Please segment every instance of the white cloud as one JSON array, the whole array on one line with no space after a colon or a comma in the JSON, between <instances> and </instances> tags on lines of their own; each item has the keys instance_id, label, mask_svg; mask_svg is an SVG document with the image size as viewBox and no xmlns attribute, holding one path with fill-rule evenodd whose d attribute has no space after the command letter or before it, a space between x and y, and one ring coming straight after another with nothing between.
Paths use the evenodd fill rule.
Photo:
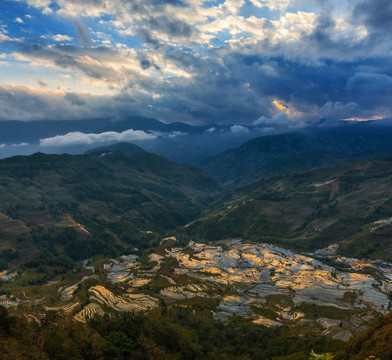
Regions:
<instances>
[{"instance_id":1,"label":"white cloud","mask_svg":"<svg viewBox=\"0 0 392 360\"><path fill-rule=\"evenodd\" d=\"M257 126L270 124L269 125L275 124L278 125L286 124L289 120L288 116L286 112L280 112L271 117L270 119L269 117L262 116L253 122L253 125Z\"/></svg>"},{"instance_id":2,"label":"white cloud","mask_svg":"<svg viewBox=\"0 0 392 360\"><path fill-rule=\"evenodd\" d=\"M49 6L51 5L52 1L53 0L26 0L26 1L28 5L42 10L43 14L47 15L53 13L53 11Z\"/></svg>"},{"instance_id":3,"label":"white cloud","mask_svg":"<svg viewBox=\"0 0 392 360\"><path fill-rule=\"evenodd\" d=\"M234 125L230 127L231 132L234 134L245 134L249 133L249 129L248 128L241 125Z\"/></svg>"},{"instance_id":4,"label":"white cloud","mask_svg":"<svg viewBox=\"0 0 392 360\"><path fill-rule=\"evenodd\" d=\"M12 39L6 35L2 33L0 33L0 41L11 41Z\"/></svg>"},{"instance_id":5,"label":"white cloud","mask_svg":"<svg viewBox=\"0 0 392 360\"><path fill-rule=\"evenodd\" d=\"M238 13L245 3L245 1L243 0L226 0L223 5L224 5L224 8L227 9L228 12L234 14L238 14Z\"/></svg>"},{"instance_id":6,"label":"white cloud","mask_svg":"<svg viewBox=\"0 0 392 360\"><path fill-rule=\"evenodd\" d=\"M120 133L114 131L110 131L96 134L96 133L71 132L64 135L60 135L48 138L40 139L40 146L45 147L49 147L70 146L90 144L108 142L117 141L115 142L126 141L145 140L154 139L157 137L156 135L144 132L145 131L137 130L130 129Z\"/></svg>"},{"instance_id":7,"label":"white cloud","mask_svg":"<svg viewBox=\"0 0 392 360\"><path fill-rule=\"evenodd\" d=\"M170 133L167 136L170 138L178 137L180 136L184 136L189 135L185 132L178 131L174 131Z\"/></svg>"},{"instance_id":8,"label":"white cloud","mask_svg":"<svg viewBox=\"0 0 392 360\"><path fill-rule=\"evenodd\" d=\"M257 7L261 8L265 7L272 11L275 10L283 10L287 8L290 4L292 0L251 0L252 4Z\"/></svg>"},{"instance_id":9,"label":"white cloud","mask_svg":"<svg viewBox=\"0 0 392 360\"><path fill-rule=\"evenodd\" d=\"M17 17L14 19L14 23L15 22L22 24L25 22L19 17Z\"/></svg>"},{"instance_id":10,"label":"white cloud","mask_svg":"<svg viewBox=\"0 0 392 360\"><path fill-rule=\"evenodd\" d=\"M7 144L0 144L0 148L4 148L6 145Z\"/></svg>"},{"instance_id":11,"label":"white cloud","mask_svg":"<svg viewBox=\"0 0 392 360\"><path fill-rule=\"evenodd\" d=\"M260 117L253 122L253 125L257 126L260 125L269 124L271 123L271 119L264 116L262 116Z\"/></svg>"},{"instance_id":12,"label":"white cloud","mask_svg":"<svg viewBox=\"0 0 392 360\"><path fill-rule=\"evenodd\" d=\"M207 129L204 131L207 133L212 133L216 131L216 128L215 127L212 127Z\"/></svg>"},{"instance_id":13,"label":"white cloud","mask_svg":"<svg viewBox=\"0 0 392 360\"><path fill-rule=\"evenodd\" d=\"M11 147L22 147L30 145L28 144L30 143L23 142L22 143L16 144L12 144Z\"/></svg>"},{"instance_id":14,"label":"white cloud","mask_svg":"<svg viewBox=\"0 0 392 360\"><path fill-rule=\"evenodd\" d=\"M52 36L53 40L58 41L56 42L68 41L72 41L73 39L73 38L67 35L57 34Z\"/></svg>"}]
</instances>

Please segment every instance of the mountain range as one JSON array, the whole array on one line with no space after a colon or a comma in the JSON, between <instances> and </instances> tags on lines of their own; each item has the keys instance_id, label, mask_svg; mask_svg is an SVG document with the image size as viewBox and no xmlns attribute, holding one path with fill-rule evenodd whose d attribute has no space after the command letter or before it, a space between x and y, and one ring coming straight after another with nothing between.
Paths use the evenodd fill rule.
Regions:
<instances>
[{"instance_id":1,"label":"mountain range","mask_svg":"<svg viewBox=\"0 0 392 360\"><path fill-rule=\"evenodd\" d=\"M231 149L212 157L202 160L198 165L204 169L218 180L226 187L232 188L242 184L250 183L264 177L285 174L325 165L330 165L360 158L376 156L391 153L392 149L392 126L379 126L372 124L356 124L325 128L310 128L283 134L258 137L248 141L238 147Z\"/></svg>"},{"instance_id":2,"label":"mountain range","mask_svg":"<svg viewBox=\"0 0 392 360\"><path fill-rule=\"evenodd\" d=\"M117 152L102 154L99 150L98 155L47 155L38 153L28 157L19 156L6 159L0 161L0 227L3 252L8 253L17 252L22 260L31 259L38 255L47 256L59 256L65 253L73 259L82 259L98 254L117 254L118 250L136 245L145 247L156 238L156 233L162 234L165 230L174 228L195 219L206 205L209 197L218 194L220 185L201 169L188 165L178 165L160 156L145 152L138 152L130 155Z\"/></svg>"},{"instance_id":3,"label":"mountain range","mask_svg":"<svg viewBox=\"0 0 392 360\"><path fill-rule=\"evenodd\" d=\"M310 130L254 138L237 147L201 161L202 169L194 165L182 165L147 151L143 146L122 142L95 147L80 155L38 153L28 156L15 156L0 160L0 352L10 358L60 359L65 358L145 358L202 359L206 358L315 359L373 359L388 359L391 352L386 339L390 333L390 316L392 280L392 180L390 128L366 125Z\"/></svg>"}]
</instances>

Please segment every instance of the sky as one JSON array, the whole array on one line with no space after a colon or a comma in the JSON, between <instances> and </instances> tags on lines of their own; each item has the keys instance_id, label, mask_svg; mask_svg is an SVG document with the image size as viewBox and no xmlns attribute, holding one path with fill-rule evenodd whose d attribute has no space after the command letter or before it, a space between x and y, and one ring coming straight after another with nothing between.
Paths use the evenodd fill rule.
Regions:
<instances>
[{"instance_id":1,"label":"sky","mask_svg":"<svg viewBox=\"0 0 392 360\"><path fill-rule=\"evenodd\" d=\"M0 0L0 120L60 120L105 117L121 118L130 115L153 117L165 122L179 121L195 125L226 124L266 126L270 124L293 127L316 123L323 119L377 120L392 117L392 1L387 0L146 0Z\"/></svg>"}]
</instances>

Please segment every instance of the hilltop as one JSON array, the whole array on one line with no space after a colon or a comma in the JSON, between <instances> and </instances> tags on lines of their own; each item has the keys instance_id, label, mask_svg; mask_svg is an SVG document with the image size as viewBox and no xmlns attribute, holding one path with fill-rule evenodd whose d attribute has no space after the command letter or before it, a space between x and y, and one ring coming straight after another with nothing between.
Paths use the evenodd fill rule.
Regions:
<instances>
[{"instance_id":1,"label":"hilltop","mask_svg":"<svg viewBox=\"0 0 392 360\"><path fill-rule=\"evenodd\" d=\"M18 262L32 260L38 256L53 257L65 255L78 260L99 254L114 255L122 249L133 246L147 247L167 230L188 222L198 216L210 197L219 193L219 186L209 175L194 166L178 165L162 157L145 152L140 152L130 155L116 152L102 157L83 155L77 156L36 154L28 157L18 156L0 161L0 222L1 246L3 266L7 260Z\"/></svg>"},{"instance_id":2,"label":"hilltop","mask_svg":"<svg viewBox=\"0 0 392 360\"><path fill-rule=\"evenodd\" d=\"M248 240L278 244L293 249L309 251L336 243L340 243L339 252L346 255L390 259L392 255L390 243L392 204L392 168L390 159L381 159L377 160L360 160L335 166L319 168L283 176L267 178L225 194L205 213L204 217L187 225L182 232L194 240L213 241L237 237Z\"/></svg>"},{"instance_id":3,"label":"hilltop","mask_svg":"<svg viewBox=\"0 0 392 360\"><path fill-rule=\"evenodd\" d=\"M362 125L351 125L326 128L310 128L285 134L264 136L250 140L238 147L223 152L217 155L203 160L197 164L218 180L227 188L233 188L251 183L260 179L272 176L288 174L322 166L332 165L352 161L357 158L374 157L392 150L392 145L390 140L392 136L392 128L388 126L373 126L373 124L366 124Z\"/></svg>"}]
</instances>

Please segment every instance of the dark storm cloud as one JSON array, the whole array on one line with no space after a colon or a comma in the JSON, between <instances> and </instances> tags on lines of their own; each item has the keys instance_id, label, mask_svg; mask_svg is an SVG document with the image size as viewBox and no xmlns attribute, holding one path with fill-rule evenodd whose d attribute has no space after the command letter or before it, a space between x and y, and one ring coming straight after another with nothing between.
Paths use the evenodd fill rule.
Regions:
<instances>
[{"instance_id":1,"label":"dark storm cloud","mask_svg":"<svg viewBox=\"0 0 392 360\"><path fill-rule=\"evenodd\" d=\"M385 104L392 103L392 66L389 58L391 46L389 41L392 17L392 1L376 0L358 0L348 13L337 19L331 1L314 0L323 8L317 15L291 9L274 19L251 17L245 18L242 13L230 12L230 3L234 8L237 2L212 2L215 9L197 8L212 11L200 15L192 10L196 1L164 0L71 0L62 4L66 19L82 19L73 21L78 34L79 45L51 44L30 44L22 38L18 43L19 53L33 60L52 64L62 70L77 70L75 77L89 83L100 86L105 82L115 95L102 98L69 92L52 97L53 103L67 110L70 117L96 116L102 113L121 116L130 111L167 120L212 123L251 124L263 116L269 121L290 124L293 120L298 122L317 121L323 116L348 117L363 110L376 112ZM17 92L36 111L40 112L38 104L44 97L19 88ZM48 118L54 113L49 103L43 102L40 108L47 109ZM273 103L277 100L292 111L289 115ZM84 17L88 18L89 31L82 23ZM104 34L102 27L107 26L111 30ZM97 46L104 38L106 46ZM91 25L96 19L97 27ZM66 7L70 3L76 6Z\"/></svg>"},{"instance_id":2,"label":"dark storm cloud","mask_svg":"<svg viewBox=\"0 0 392 360\"><path fill-rule=\"evenodd\" d=\"M83 93L64 93L60 91L38 90L25 86L19 86L15 85L5 86L0 86L0 120L41 120L45 119L54 120L76 120L89 118L106 117L113 117L116 115L138 114L138 107L128 102L120 104L113 100L112 96L96 96Z\"/></svg>"},{"instance_id":3,"label":"dark storm cloud","mask_svg":"<svg viewBox=\"0 0 392 360\"><path fill-rule=\"evenodd\" d=\"M272 116L277 111L271 104L272 99L282 99L298 110L309 114L310 118L317 119L321 117L321 111L328 115L347 117L351 114L360 112L361 108L370 109L392 101L391 95L392 79L389 75L373 73L361 73L362 68L384 68L387 72L391 70L389 59L381 59L377 61L364 59L353 62L326 60L322 63L308 64L282 58L270 58L252 57L248 59L242 55L225 57L224 70L218 66L203 77L197 78L194 89L187 89L192 95L192 99L199 99L201 103L208 103L218 117L221 112L227 120L233 121L230 111L236 109L235 114L244 122L257 119L259 115ZM208 98L217 99L216 106ZM225 102L230 110L226 111L224 107ZM314 113L317 108L323 110Z\"/></svg>"},{"instance_id":4,"label":"dark storm cloud","mask_svg":"<svg viewBox=\"0 0 392 360\"><path fill-rule=\"evenodd\" d=\"M150 61L146 59L142 59L140 62L141 65L143 69L147 69L151 67L151 63Z\"/></svg>"},{"instance_id":5,"label":"dark storm cloud","mask_svg":"<svg viewBox=\"0 0 392 360\"><path fill-rule=\"evenodd\" d=\"M366 0L360 2L357 4L354 12L354 16L359 18L364 19L366 24L375 29L380 31L387 32L392 30L392 2L389 0Z\"/></svg>"},{"instance_id":6,"label":"dark storm cloud","mask_svg":"<svg viewBox=\"0 0 392 360\"><path fill-rule=\"evenodd\" d=\"M109 82L112 81L118 81L122 75L113 70L110 66L106 65L106 62L116 58L122 57L119 51L106 47L96 47L87 49L82 46L72 45L57 45L49 47L42 44L31 44L18 44L21 54L31 57L32 59L36 59L48 61L52 61L57 66L63 69L77 69L81 71L90 78L103 79Z\"/></svg>"},{"instance_id":7,"label":"dark storm cloud","mask_svg":"<svg viewBox=\"0 0 392 360\"><path fill-rule=\"evenodd\" d=\"M355 61L335 61L331 59L320 60L316 63L305 64L297 59L288 59L282 56L276 57L235 53L222 55L220 50L211 50L208 57L198 56L191 48L166 47L160 49L165 59L174 63L183 69L193 71L191 81L181 77L164 80L152 77L132 76L121 92L113 98L108 97L98 107L94 101L69 92L64 97L65 102L74 106L67 110L70 118L81 117L80 109L90 116L101 116L101 112L107 114L126 114L130 111L160 118L191 122L198 120L207 123L240 123L251 124L262 115L274 119L277 109L272 103L276 98L285 101L315 120L328 115L337 114L343 118L348 117L354 112L359 113L362 107L369 109L373 106L380 105L380 97L375 95L383 95L382 101L391 101L392 68L389 59L359 59ZM89 77L111 81L122 76L103 62L84 62L80 60L85 55L101 59L112 59L118 55L118 51L105 47L89 48L87 53L81 46L69 45L58 45L50 47L36 45L23 47L22 53L38 58L52 61L61 68L79 69ZM140 54L138 60L143 70L159 69L149 57ZM43 99L24 93L23 98L26 103L38 103ZM58 116L49 106L41 103L31 109L47 109L48 116ZM319 30L328 33L333 24L323 23ZM154 92L161 95L156 99L151 96ZM369 97L365 105L363 101L364 96ZM290 119L284 123L290 124Z\"/></svg>"},{"instance_id":8,"label":"dark storm cloud","mask_svg":"<svg viewBox=\"0 0 392 360\"><path fill-rule=\"evenodd\" d=\"M77 63L75 59L75 58L69 55L62 55L58 54L60 55L55 56L54 61L55 64L61 68L65 69L68 68L75 68L77 67ZM47 57L50 57L50 54L48 54L49 56Z\"/></svg>"},{"instance_id":9,"label":"dark storm cloud","mask_svg":"<svg viewBox=\"0 0 392 360\"><path fill-rule=\"evenodd\" d=\"M65 98L67 101L73 105L82 106L86 105L86 100L84 99L80 96L74 93L66 93Z\"/></svg>"},{"instance_id":10,"label":"dark storm cloud","mask_svg":"<svg viewBox=\"0 0 392 360\"><path fill-rule=\"evenodd\" d=\"M191 26L186 23L182 21L177 20L165 16L155 17L150 19L148 23L150 28L162 32L171 36L178 37L190 37L193 31Z\"/></svg>"},{"instance_id":11,"label":"dark storm cloud","mask_svg":"<svg viewBox=\"0 0 392 360\"><path fill-rule=\"evenodd\" d=\"M143 39L146 44L148 44L152 45L157 49L159 49L161 46L160 42L153 36L152 36L150 32L144 29L141 29L139 32Z\"/></svg>"},{"instance_id":12,"label":"dark storm cloud","mask_svg":"<svg viewBox=\"0 0 392 360\"><path fill-rule=\"evenodd\" d=\"M335 20L329 16L320 16L318 20L318 25L309 37L312 42L317 44L318 47L324 49L326 48L331 49L337 47L337 46L341 48L344 44L340 43L336 43L332 41L330 36L333 32L335 28L336 24Z\"/></svg>"},{"instance_id":13,"label":"dark storm cloud","mask_svg":"<svg viewBox=\"0 0 392 360\"><path fill-rule=\"evenodd\" d=\"M392 90L392 77L383 74L367 73L360 72L355 74L349 78L345 87L348 91L360 94L361 95L368 96L382 94L389 94Z\"/></svg>"},{"instance_id":14,"label":"dark storm cloud","mask_svg":"<svg viewBox=\"0 0 392 360\"><path fill-rule=\"evenodd\" d=\"M313 48L318 50L320 58L327 58L339 60L348 57L352 58L354 55L363 56L366 50L370 51L376 44L371 41L371 37L366 37L359 41L349 37L336 37L337 32L338 33L342 31L337 28L337 24L335 19L328 14L324 14L318 17L317 25L310 35L304 36L303 41L313 46Z\"/></svg>"},{"instance_id":15,"label":"dark storm cloud","mask_svg":"<svg viewBox=\"0 0 392 360\"><path fill-rule=\"evenodd\" d=\"M142 56L140 59L140 65L144 71L145 70L148 69L152 67L156 69L156 70L160 70L160 67L157 65L152 61Z\"/></svg>"}]
</instances>

